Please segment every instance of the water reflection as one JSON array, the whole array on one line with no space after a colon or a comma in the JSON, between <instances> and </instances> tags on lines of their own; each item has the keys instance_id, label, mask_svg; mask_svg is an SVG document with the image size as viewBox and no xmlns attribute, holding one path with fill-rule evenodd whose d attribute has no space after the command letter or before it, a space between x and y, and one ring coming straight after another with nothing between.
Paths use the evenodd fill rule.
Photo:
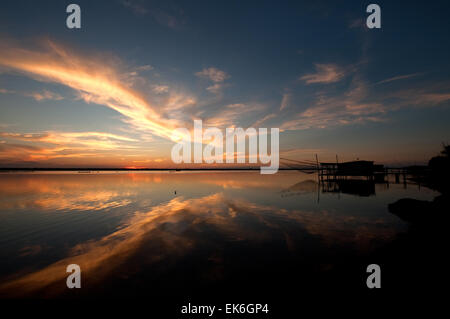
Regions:
<instances>
[{"instance_id":1,"label":"water reflection","mask_svg":"<svg viewBox=\"0 0 450 319\"><path fill-rule=\"evenodd\" d=\"M322 187L322 192L341 193L367 197L372 196L376 194L375 186L376 184L374 180L358 179L343 179L329 182L325 182L321 185Z\"/></svg>"},{"instance_id":2,"label":"water reflection","mask_svg":"<svg viewBox=\"0 0 450 319\"><path fill-rule=\"evenodd\" d=\"M107 294L118 295L174 294L200 287L217 288L233 284L236 279L257 283L257 276L264 276L266 284L279 282L281 270L292 280L304 280L306 275L300 271L328 272L342 262L338 256L346 256L350 259L368 255L374 249L393 239L406 226L401 220L387 212L387 204L397 192L418 192L394 187L374 198L337 197L324 193L319 204L316 200L317 183L309 176L296 172L283 172L269 177L253 172L171 173L82 175L70 174L47 175L43 174L3 175L0 180L0 217L2 221L0 242L1 260L9 260L9 265L2 266L0 296L63 296L69 294L65 285L66 266L73 263L80 265L83 273L83 289L79 294L90 296ZM423 191L417 196L431 199L434 192ZM148 285L155 289L148 292ZM300 196L285 196L292 193Z\"/></svg>"}]
</instances>

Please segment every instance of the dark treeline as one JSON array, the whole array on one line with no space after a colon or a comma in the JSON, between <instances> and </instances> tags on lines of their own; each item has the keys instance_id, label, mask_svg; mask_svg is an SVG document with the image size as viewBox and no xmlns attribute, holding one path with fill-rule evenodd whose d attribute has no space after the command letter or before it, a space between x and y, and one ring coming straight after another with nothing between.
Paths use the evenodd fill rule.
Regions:
<instances>
[{"instance_id":1,"label":"dark treeline","mask_svg":"<svg viewBox=\"0 0 450 319\"><path fill-rule=\"evenodd\" d=\"M449 189L450 171L450 145L443 144L443 149L440 155L431 158L428 164L429 170L429 175L427 180L428 186L439 191L439 192L448 194Z\"/></svg>"},{"instance_id":2,"label":"dark treeline","mask_svg":"<svg viewBox=\"0 0 450 319\"><path fill-rule=\"evenodd\" d=\"M414 295L426 296L424 294L440 284L445 276L443 272L449 265L447 258L448 250L447 244L450 207L449 185L450 171L450 145L443 145L443 149L439 155L430 159L427 168L416 175L412 174L412 180L420 180L421 184L441 193L431 201L404 198L388 205L388 210L392 213L408 223L409 227L407 232L398 236L394 242L384 249L378 252L378 256L388 270L387 279L394 288L407 288Z\"/></svg>"}]
</instances>

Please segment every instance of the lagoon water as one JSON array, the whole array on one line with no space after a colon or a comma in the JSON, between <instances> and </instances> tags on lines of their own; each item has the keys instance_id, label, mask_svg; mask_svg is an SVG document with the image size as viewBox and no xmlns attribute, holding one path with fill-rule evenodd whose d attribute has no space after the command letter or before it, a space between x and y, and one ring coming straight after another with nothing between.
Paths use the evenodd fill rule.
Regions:
<instances>
[{"instance_id":1,"label":"lagoon water","mask_svg":"<svg viewBox=\"0 0 450 319\"><path fill-rule=\"evenodd\" d=\"M409 229L408 225L388 211L388 204L405 197L430 200L437 195L434 191L411 184L396 183L368 185L361 184L323 189L318 183L317 175L293 171L282 171L274 175L262 175L254 171L193 171L189 172L96 172L81 174L77 172L39 173L5 173L0 175L0 297L52 297L77 298L106 296L123 297L256 292L269 295L286 293L287 288L335 285L343 283L356 289L365 285L365 264L376 261L377 253ZM82 269L82 288L69 290L66 286L66 266L77 263Z\"/></svg>"}]
</instances>

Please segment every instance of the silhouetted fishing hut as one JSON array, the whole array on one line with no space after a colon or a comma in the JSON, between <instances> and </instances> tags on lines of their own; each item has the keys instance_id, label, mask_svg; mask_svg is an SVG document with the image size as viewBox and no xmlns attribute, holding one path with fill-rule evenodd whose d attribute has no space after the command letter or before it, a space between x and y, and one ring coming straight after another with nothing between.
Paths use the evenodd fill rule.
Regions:
<instances>
[{"instance_id":1,"label":"silhouetted fishing hut","mask_svg":"<svg viewBox=\"0 0 450 319\"><path fill-rule=\"evenodd\" d=\"M373 161L358 160L356 161L345 162L339 163L320 163L319 170L319 174L321 179L334 180L346 179L349 177L363 177L372 180L376 177L382 176L384 179L385 171L383 165L374 165Z\"/></svg>"}]
</instances>

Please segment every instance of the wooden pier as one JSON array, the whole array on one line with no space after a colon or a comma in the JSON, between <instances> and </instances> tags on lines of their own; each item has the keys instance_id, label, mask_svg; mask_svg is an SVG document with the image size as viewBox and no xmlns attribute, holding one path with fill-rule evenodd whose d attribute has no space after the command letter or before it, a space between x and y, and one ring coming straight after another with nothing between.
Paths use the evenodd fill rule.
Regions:
<instances>
[{"instance_id":1,"label":"wooden pier","mask_svg":"<svg viewBox=\"0 0 450 319\"><path fill-rule=\"evenodd\" d=\"M389 168L379 164L374 164L374 161L360 160L339 163L337 155L336 162L319 162L316 154L316 161L306 160L302 161L284 158L280 158L289 169L295 169L308 174L317 174L318 182L318 195L320 190L323 193L342 193L363 196L370 196L375 195L375 184L385 184L388 189L390 184L403 184L404 188L407 188L408 181L416 184L420 187L422 176L427 176L427 166L413 166L397 168ZM414 176L414 181L410 180L410 176Z\"/></svg>"},{"instance_id":2,"label":"wooden pier","mask_svg":"<svg viewBox=\"0 0 450 319\"><path fill-rule=\"evenodd\" d=\"M383 165L377 165L372 161L367 161L360 160L356 161L347 162L339 163L320 163L318 167L318 171L319 175L321 181L325 180L330 181L344 180L348 178L353 178L357 177L360 178L364 178L367 180L378 180L383 181L385 176L386 176L387 172Z\"/></svg>"}]
</instances>

